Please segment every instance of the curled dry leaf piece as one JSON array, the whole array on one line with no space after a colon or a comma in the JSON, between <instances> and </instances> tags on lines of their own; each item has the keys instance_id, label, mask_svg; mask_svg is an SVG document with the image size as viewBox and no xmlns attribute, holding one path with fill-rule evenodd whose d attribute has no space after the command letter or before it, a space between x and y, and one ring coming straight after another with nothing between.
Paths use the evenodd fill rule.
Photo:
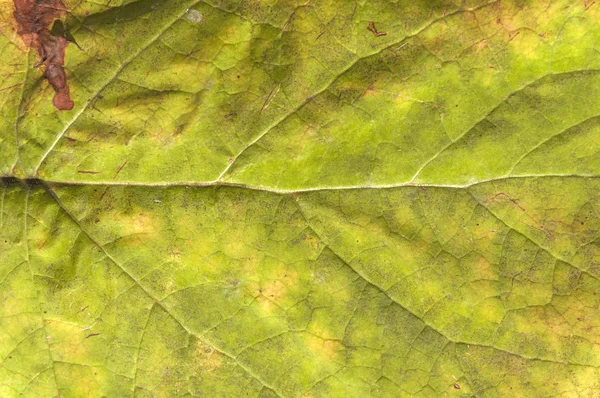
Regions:
<instances>
[{"instance_id":1,"label":"curled dry leaf piece","mask_svg":"<svg viewBox=\"0 0 600 398\"><path fill-rule=\"evenodd\" d=\"M55 94L53 101L54 106L60 110L69 110L73 108L74 104L70 97L70 93L64 68L65 50L69 42L66 38L53 35L50 30L52 23L61 17L66 8L61 0L14 0L15 9L14 16L18 26L18 32L25 44L31 48L35 48L40 58L40 63L45 66L44 76L54 88Z\"/></svg>"}]
</instances>

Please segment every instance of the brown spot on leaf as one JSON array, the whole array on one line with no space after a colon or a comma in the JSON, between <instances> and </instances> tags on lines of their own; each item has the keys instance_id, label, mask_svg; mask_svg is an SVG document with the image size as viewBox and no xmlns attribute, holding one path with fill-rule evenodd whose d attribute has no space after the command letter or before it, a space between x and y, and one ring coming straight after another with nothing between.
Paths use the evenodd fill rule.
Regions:
<instances>
[{"instance_id":1,"label":"brown spot on leaf","mask_svg":"<svg viewBox=\"0 0 600 398\"><path fill-rule=\"evenodd\" d=\"M83 170L77 170L77 173L82 174L93 174L93 175L97 174L101 174L101 171L97 171Z\"/></svg>"},{"instance_id":2,"label":"brown spot on leaf","mask_svg":"<svg viewBox=\"0 0 600 398\"><path fill-rule=\"evenodd\" d=\"M61 0L14 0L15 9L14 16L18 26L18 33L27 46L36 50L40 58L39 64L44 66L44 76L56 91L52 102L58 110L69 110L73 108L74 104L70 97L70 92L64 67L65 50L69 42L65 37L55 36L50 31L51 25L63 15L66 9Z\"/></svg>"},{"instance_id":3,"label":"brown spot on leaf","mask_svg":"<svg viewBox=\"0 0 600 398\"><path fill-rule=\"evenodd\" d=\"M376 37L384 36L387 35L387 32L382 32L378 31L375 25L374 21L370 21L367 27L367 31L368 30Z\"/></svg>"}]
</instances>

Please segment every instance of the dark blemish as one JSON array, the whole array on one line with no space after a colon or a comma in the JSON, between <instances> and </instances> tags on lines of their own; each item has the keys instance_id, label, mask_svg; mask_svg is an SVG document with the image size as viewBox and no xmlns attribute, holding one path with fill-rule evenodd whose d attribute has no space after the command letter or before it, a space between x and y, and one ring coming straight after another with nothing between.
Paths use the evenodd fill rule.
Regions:
<instances>
[{"instance_id":1,"label":"dark blemish","mask_svg":"<svg viewBox=\"0 0 600 398\"><path fill-rule=\"evenodd\" d=\"M49 240L47 239L45 240L44 240L42 244L38 247L38 251L41 251L47 242Z\"/></svg>"},{"instance_id":2,"label":"dark blemish","mask_svg":"<svg viewBox=\"0 0 600 398\"><path fill-rule=\"evenodd\" d=\"M375 25L374 21L370 21L367 27L367 31L368 29L375 37L386 36L387 34L387 32L382 32L378 31Z\"/></svg>"},{"instance_id":3,"label":"dark blemish","mask_svg":"<svg viewBox=\"0 0 600 398\"><path fill-rule=\"evenodd\" d=\"M548 234L547 230L534 218L527 212L525 208L514 199L508 194L504 192L500 192L495 195L488 200L494 201L497 197L505 197L525 215L529 219L536 225L526 224L531 227L539 230L547 234Z\"/></svg>"},{"instance_id":4,"label":"dark blemish","mask_svg":"<svg viewBox=\"0 0 600 398\"><path fill-rule=\"evenodd\" d=\"M315 41L316 41L325 34L325 31L322 32L316 37Z\"/></svg>"},{"instance_id":5,"label":"dark blemish","mask_svg":"<svg viewBox=\"0 0 600 398\"><path fill-rule=\"evenodd\" d=\"M275 97L278 93L280 89L280 85L276 85L271 91L267 97L260 112L265 111L263 110L267 109L271 102Z\"/></svg>"},{"instance_id":6,"label":"dark blemish","mask_svg":"<svg viewBox=\"0 0 600 398\"><path fill-rule=\"evenodd\" d=\"M44 186L50 189L50 187L46 185L44 181L36 178L26 178L22 179L14 177L0 177L0 186L21 186L32 187Z\"/></svg>"},{"instance_id":7,"label":"dark blemish","mask_svg":"<svg viewBox=\"0 0 600 398\"><path fill-rule=\"evenodd\" d=\"M101 220L97 218L96 218L95 221L95 223L97 223Z\"/></svg>"},{"instance_id":8,"label":"dark blemish","mask_svg":"<svg viewBox=\"0 0 600 398\"><path fill-rule=\"evenodd\" d=\"M110 187L108 185L104 190L102 194L99 199L101 201L107 192Z\"/></svg>"},{"instance_id":9,"label":"dark blemish","mask_svg":"<svg viewBox=\"0 0 600 398\"><path fill-rule=\"evenodd\" d=\"M510 42L511 41L520 34L520 30L518 33L517 31L514 35L510 36L508 41Z\"/></svg>"},{"instance_id":10,"label":"dark blemish","mask_svg":"<svg viewBox=\"0 0 600 398\"><path fill-rule=\"evenodd\" d=\"M25 83L19 83L6 87L0 89L0 93L2 91L8 90L19 87L20 86L24 84Z\"/></svg>"},{"instance_id":11,"label":"dark blemish","mask_svg":"<svg viewBox=\"0 0 600 398\"><path fill-rule=\"evenodd\" d=\"M455 389L460 389L460 388L459 384L455 383L454 386Z\"/></svg>"},{"instance_id":12,"label":"dark blemish","mask_svg":"<svg viewBox=\"0 0 600 398\"><path fill-rule=\"evenodd\" d=\"M113 181L125 166L128 162L128 160L126 160L119 168L116 172L113 177Z\"/></svg>"},{"instance_id":13,"label":"dark blemish","mask_svg":"<svg viewBox=\"0 0 600 398\"><path fill-rule=\"evenodd\" d=\"M77 173L82 174L100 174L103 172L97 171L93 171L81 170L77 170Z\"/></svg>"},{"instance_id":14,"label":"dark blemish","mask_svg":"<svg viewBox=\"0 0 600 398\"><path fill-rule=\"evenodd\" d=\"M65 50L69 43L65 35L55 36L50 30L51 25L62 16L66 9L61 0L14 0L15 10L13 14L18 26L18 32L26 46L36 50L40 59L39 64L45 67L44 76L52 86L55 92L53 104L58 110L71 110L74 104L70 97L70 92L64 67Z\"/></svg>"},{"instance_id":15,"label":"dark blemish","mask_svg":"<svg viewBox=\"0 0 600 398\"><path fill-rule=\"evenodd\" d=\"M588 3L586 0L584 3L584 10L586 10L587 11L591 6L595 4L595 1L592 1L592 2L588 4Z\"/></svg>"},{"instance_id":16,"label":"dark blemish","mask_svg":"<svg viewBox=\"0 0 600 398\"><path fill-rule=\"evenodd\" d=\"M88 335L87 334L86 339L92 337L100 335L100 333L93 333Z\"/></svg>"}]
</instances>

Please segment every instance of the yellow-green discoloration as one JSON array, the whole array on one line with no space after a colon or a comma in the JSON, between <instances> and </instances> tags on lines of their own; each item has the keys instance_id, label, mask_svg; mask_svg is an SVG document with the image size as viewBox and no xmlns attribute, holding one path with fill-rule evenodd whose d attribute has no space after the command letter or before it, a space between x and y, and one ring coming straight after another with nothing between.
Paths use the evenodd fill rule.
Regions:
<instances>
[{"instance_id":1,"label":"yellow-green discoloration","mask_svg":"<svg viewBox=\"0 0 600 398\"><path fill-rule=\"evenodd\" d=\"M82 50L69 46L65 63L76 108L59 114L51 105L52 90L42 83L34 54L26 54L12 21L12 1L0 0L0 275L0 397L174 397L178 396L329 397L412 397L597 396L600 389L600 250L599 157L600 73L600 5L590 1L355 1L113 1L108 4L67 1L67 23ZM372 21L385 36L375 36L367 28Z\"/></svg>"}]
</instances>

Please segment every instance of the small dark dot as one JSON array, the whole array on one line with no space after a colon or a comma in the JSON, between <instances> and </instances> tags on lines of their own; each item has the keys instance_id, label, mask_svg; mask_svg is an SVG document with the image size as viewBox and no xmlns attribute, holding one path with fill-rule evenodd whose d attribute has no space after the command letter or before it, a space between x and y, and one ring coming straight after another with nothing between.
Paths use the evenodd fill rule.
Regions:
<instances>
[{"instance_id":1,"label":"small dark dot","mask_svg":"<svg viewBox=\"0 0 600 398\"><path fill-rule=\"evenodd\" d=\"M455 383L454 386L455 389L460 389L460 388L459 384Z\"/></svg>"}]
</instances>

